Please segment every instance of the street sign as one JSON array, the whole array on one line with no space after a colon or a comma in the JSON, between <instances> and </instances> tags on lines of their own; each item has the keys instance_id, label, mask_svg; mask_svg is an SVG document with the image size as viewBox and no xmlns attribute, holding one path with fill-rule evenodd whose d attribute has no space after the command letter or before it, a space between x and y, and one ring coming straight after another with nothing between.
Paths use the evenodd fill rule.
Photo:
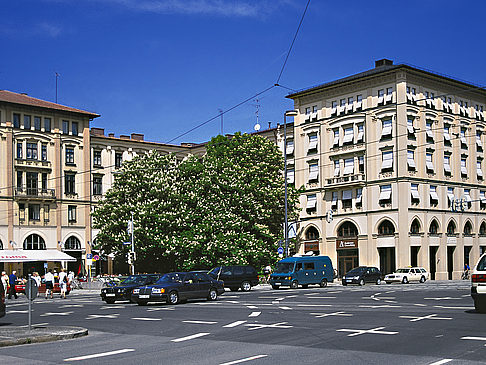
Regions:
<instances>
[{"instance_id":1,"label":"street sign","mask_svg":"<svg viewBox=\"0 0 486 365\"><path fill-rule=\"evenodd\" d=\"M92 259L95 261L99 260L100 259L99 255L94 255Z\"/></svg>"},{"instance_id":2,"label":"street sign","mask_svg":"<svg viewBox=\"0 0 486 365\"><path fill-rule=\"evenodd\" d=\"M48 262L44 263L44 268L47 269L48 267L48 263L46 263Z\"/></svg>"},{"instance_id":3,"label":"street sign","mask_svg":"<svg viewBox=\"0 0 486 365\"><path fill-rule=\"evenodd\" d=\"M31 278L26 282L25 287L25 292L28 298L32 301L36 298L38 293L38 289L37 282L32 278Z\"/></svg>"},{"instance_id":4,"label":"street sign","mask_svg":"<svg viewBox=\"0 0 486 365\"><path fill-rule=\"evenodd\" d=\"M281 247L278 247L277 253L280 255L283 255L284 251L283 247L279 246Z\"/></svg>"},{"instance_id":5,"label":"street sign","mask_svg":"<svg viewBox=\"0 0 486 365\"><path fill-rule=\"evenodd\" d=\"M93 263L92 259L87 259L86 261L86 265L91 266L92 266L92 261Z\"/></svg>"},{"instance_id":6,"label":"street sign","mask_svg":"<svg viewBox=\"0 0 486 365\"><path fill-rule=\"evenodd\" d=\"M93 258L93 255L91 253L87 253L86 255L86 259L89 260Z\"/></svg>"},{"instance_id":7,"label":"street sign","mask_svg":"<svg viewBox=\"0 0 486 365\"><path fill-rule=\"evenodd\" d=\"M294 222L290 224L289 223L288 232L288 238L295 238L296 236L296 230L297 224L298 223Z\"/></svg>"},{"instance_id":8,"label":"street sign","mask_svg":"<svg viewBox=\"0 0 486 365\"><path fill-rule=\"evenodd\" d=\"M333 212L334 211L330 210L328 211L327 211L326 215L326 219L327 223L331 223L333 220Z\"/></svg>"}]
</instances>

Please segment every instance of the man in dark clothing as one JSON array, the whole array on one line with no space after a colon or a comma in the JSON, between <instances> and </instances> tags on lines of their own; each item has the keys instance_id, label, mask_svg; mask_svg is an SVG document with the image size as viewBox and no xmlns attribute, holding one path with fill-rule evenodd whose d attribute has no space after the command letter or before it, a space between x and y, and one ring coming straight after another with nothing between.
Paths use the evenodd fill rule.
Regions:
<instances>
[{"instance_id":1,"label":"man in dark clothing","mask_svg":"<svg viewBox=\"0 0 486 365\"><path fill-rule=\"evenodd\" d=\"M17 280L16 273L16 271L12 271L12 273L13 274L9 275L9 285L10 287L8 293L8 299L11 299L12 295L17 299L18 297L15 289L15 285Z\"/></svg>"}]
</instances>

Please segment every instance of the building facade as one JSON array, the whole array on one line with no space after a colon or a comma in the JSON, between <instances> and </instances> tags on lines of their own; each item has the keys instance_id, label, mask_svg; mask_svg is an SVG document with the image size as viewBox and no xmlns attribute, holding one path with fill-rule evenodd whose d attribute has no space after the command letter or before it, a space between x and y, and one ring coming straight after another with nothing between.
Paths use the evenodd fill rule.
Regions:
<instances>
[{"instance_id":1,"label":"building facade","mask_svg":"<svg viewBox=\"0 0 486 365\"><path fill-rule=\"evenodd\" d=\"M290 160L288 182L307 188L300 200L301 209L298 228L298 252L318 251L331 257L341 275L357 265L378 266L386 273L403 266L423 266L437 279L459 279L465 263L474 264L486 247L486 197L484 149L486 125L484 110L486 99L486 90L473 85L406 65L394 65L390 60L379 60L371 70L289 95L300 114L294 118L294 127L285 148Z\"/></svg>"}]
</instances>

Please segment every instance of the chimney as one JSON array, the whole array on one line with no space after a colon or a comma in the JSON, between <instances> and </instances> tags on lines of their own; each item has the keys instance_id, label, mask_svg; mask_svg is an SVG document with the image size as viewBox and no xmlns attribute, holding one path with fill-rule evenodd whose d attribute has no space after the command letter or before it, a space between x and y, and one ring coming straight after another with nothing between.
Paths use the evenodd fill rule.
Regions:
<instances>
[{"instance_id":1,"label":"chimney","mask_svg":"<svg viewBox=\"0 0 486 365\"><path fill-rule=\"evenodd\" d=\"M104 128L100 128L92 127L91 130L91 134L94 135L100 136L104 136Z\"/></svg>"},{"instance_id":2,"label":"chimney","mask_svg":"<svg viewBox=\"0 0 486 365\"><path fill-rule=\"evenodd\" d=\"M130 138L130 136L126 135L119 135L121 136L118 138L123 139L129 140Z\"/></svg>"},{"instance_id":3,"label":"chimney","mask_svg":"<svg viewBox=\"0 0 486 365\"><path fill-rule=\"evenodd\" d=\"M115 134L114 133L110 133L109 132L108 137L110 137L114 138L115 136Z\"/></svg>"},{"instance_id":4,"label":"chimney","mask_svg":"<svg viewBox=\"0 0 486 365\"><path fill-rule=\"evenodd\" d=\"M144 134L135 133L131 133L131 138L132 140L143 141L144 139Z\"/></svg>"},{"instance_id":5,"label":"chimney","mask_svg":"<svg viewBox=\"0 0 486 365\"><path fill-rule=\"evenodd\" d=\"M269 121L268 122L268 129L271 129L271 123L273 122Z\"/></svg>"},{"instance_id":6,"label":"chimney","mask_svg":"<svg viewBox=\"0 0 486 365\"><path fill-rule=\"evenodd\" d=\"M28 96L28 93L24 93L26 92L22 93L21 94L21 95Z\"/></svg>"},{"instance_id":7,"label":"chimney","mask_svg":"<svg viewBox=\"0 0 486 365\"><path fill-rule=\"evenodd\" d=\"M393 61L388 59L380 59L375 61L375 68L381 67L384 66L391 66L393 65Z\"/></svg>"}]
</instances>

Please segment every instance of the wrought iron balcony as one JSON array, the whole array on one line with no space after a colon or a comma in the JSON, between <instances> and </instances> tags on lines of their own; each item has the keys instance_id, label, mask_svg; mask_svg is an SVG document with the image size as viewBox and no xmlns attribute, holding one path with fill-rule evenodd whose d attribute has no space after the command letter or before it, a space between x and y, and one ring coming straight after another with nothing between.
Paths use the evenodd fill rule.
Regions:
<instances>
[{"instance_id":1,"label":"wrought iron balcony","mask_svg":"<svg viewBox=\"0 0 486 365\"><path fill-rule=\"evenodd\" d=\"M55 199L55 189L30 188L18 187L16 187L14 191L15 195L15 197L19 198L42 199L49 199L47 200Z\"/></svg>"}]
</instances>

